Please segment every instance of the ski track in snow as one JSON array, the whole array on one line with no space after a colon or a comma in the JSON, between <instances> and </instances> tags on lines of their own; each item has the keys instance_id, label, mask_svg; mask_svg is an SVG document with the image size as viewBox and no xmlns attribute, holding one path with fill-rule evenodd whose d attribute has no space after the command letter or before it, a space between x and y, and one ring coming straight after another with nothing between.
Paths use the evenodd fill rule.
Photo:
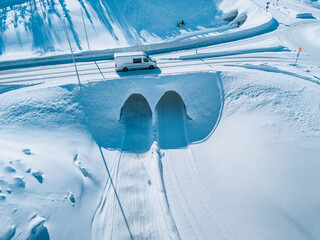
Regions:
<instances>
[{"instance_id":1,"label":"ski track in snow","mask_svg":"<svg viewBox=\"0 0 320 240\"><path fill-rule=\"evenodd\" d=\"M120 120L125 126L125 136L123 137L122 146L123 151L116 160L112 160L105 158L101 150L101 153L106 165L108 173L109 169L106 162L116 162L110 171L109 177L101 202L96 212L92 222L92 239L180 239L170 212L167 198L162 195L166 195L160 166L159 151L155 142L150 149L151 135L151 121L152 113L149 105L146 99L140 94L132 94L126 101L121 109Z\"/></svg>"},{"instance_id":2,"label":"ski track in snow","mask_svg":"<svg viewBox=\"0 0 320 240\"><path fill-rule=\"evenodd\" d=\"M126 153L119 153L115 166L111 169L111 174L115 189L111 187L110 179L108 179L101 201L92 221L92 239L127 239L131 238L136 239L180 239L170 212L163 184L162 175L160 171L160 160L157 146L153 145L152 149L146 153L142 154ZM115 197L114 191L118 193L119 201ZM121 214L120 205L123 210ZM127 221L128 225L124 222Z\"/></svg>"},{"instance_id":3,"label":"ski track in snow","mask_svg":"<svg viewBox=\"0 0 320 240\"><path fill-rule=\"evenodd\" d=\"M189 146L187 149L173 150L163 150L162 162L166 171L166 185L172 201L169 201L173 209L173 217L177 216L179 220L177 223L178 229L182 239L209 239L213 236L218 239L233 239L232 231L229 228L225 219L223 219L223 213L218 211L213 204L213 199L211 199L202 185L196 168L191 148ZM174 163L175 161L179 161L179 163Z\"/></svg>"}]
</instances>

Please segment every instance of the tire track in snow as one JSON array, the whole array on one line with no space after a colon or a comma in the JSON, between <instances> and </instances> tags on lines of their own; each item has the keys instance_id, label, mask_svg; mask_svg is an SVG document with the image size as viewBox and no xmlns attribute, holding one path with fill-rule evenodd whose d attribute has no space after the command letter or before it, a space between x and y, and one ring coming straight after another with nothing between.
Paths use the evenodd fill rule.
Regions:
<instances>
[{"instance_id":1,"label":"tire track in snow","mask_svg":"<svg viewBox=\"0 0 320 240\"><path fill-rule=\"evenodd\" d=\"M173 212L172 213L175 220L182 239L233 239L234 234L228 226L227 222L223 217L223 213L217 209L214 205L213 199L209 196L206 190L202 186L195 164L190 147L185 149L167 150L162 150L163 154L162 161L164 165L164 169L167 170L165 178L166 186L168 190L169 202Z\"/></svg>"},{"instance_id":2,"label":"tire track in snow","mask_svg":"<svg viewBox=\"0 0 320 240\"><path fill-rule=\"evenodd\" d=\"M57 81L53 84L61 84L68 83L70 84L74 82L73 66L69 64L57 65L51 66L30 68L13 70L8 70L0 71L0 85L9 84L31 82L41 83L48 82L52 82ZM278 63L284 64L285 63L292 63L293 54L289 52L285 53L281 52L281 57L278 52L273 56L265 56L264 51L259 54L255 53L251 53L250 52L241 56L235 55L206 58L206 63L211 64L215 64L215 68L220 66L225 67L234 68L233 63L239 64L240 63L269 63L273 64ZM105 61L99 61L101 73L99 70L92 62L84 63L82 62L77 64L79 69L80 77L83 83L95 81L101 81L105 75L105 80L109 80L122 77L115 73L114 69L113 62L104 60ZM198 61L201 60L199 55L199 59L185 60L181 61L176 59L169 60L159 59L158 65L163 72L160 74L173 73L179 73L179 68L184 67L186 72L191 70L187 67L193 67L199 70L207 70L203 67L206 65ZM131 72L123 76L132 76L140 73L135 72ZM299 28L303 27L306 23L301 23L294 27ZM286 33L286 29L280 29L279 32ZM150 75L148 71L143 71L142 73ZM309 59L301 59L306 63ZM156 75L160 73L152 73Z\"/></svg>"},{"instance_id":3,"label":"tire track in snow","mask_svg":"<svg viewBox=\"0 0 320 240\"><path fill-rule=\"evenodd\" d=\"M62 84L71 83L75 82L73 73L64 74L63 69L57 69L50 73L42 73L36 74L37 78L31 74L24 76L9 76L7 79L4 71L1 76L0 83L1 85L8 84L15 84L28 82L37 83L56 82L56 84ZM159 62L159 67L164 71L170 71L170 74L177 73L181 73L181 67L196 67L198 71L202 70L206 70L206 68L202 68L206 65L198 61L200 60L184 60L183 62L179 61L169 61L165 63ZM283 59L272 59L268 58L266 59L262 59L259 56L255 57L227 58L225 59L220 57L218 58L214 58L206 59L206 62L216 64L220 64L216 66L224 66L229 67L223 64L230 63L253 62L262 61L266 63L284 63ZM91 69L87 70L82 70L80 67L80 78L82 83L90 82L95 81L102 81L103 78L98 70ZM100 68L105 77L105 80L110 80L119 78L119 74L115 73L113 66L109 68ZM155 73L146 70L140 72L148 75L157 75L160 73ZM133 72L127 73L128 77L132 76L134 77L139 72ZM191 68L184 70L187 72L191 71ZM287 61L289 63L291 59L289 57ZM177 70L175 71L175 67Z\"/></svg>"},{"instance_id":4,"label":"tire track in snow","mask_svg":"<svg viewBox=\"0 0 320 240\"><path fill-rule=\"evenodd\" d=\"M132 94L127 100L122 108L120 121L125 125L125 134L122 149L123 151L117 161L108 160L111 162L117 162L109 175L109 181L114 191L107 184L99 205L92 221L92 239L165 239L179 239L179 235L177 231L171 215L165 192L157 150L153 144L150 151L151 132L151 110L146 100L142 95L136 94Z\"/></svg>"},{"instance_id":5,"label":"tire track in snow","mask_svg":"<svg viewBox=\"0 0 320 240\"><path fill-rule=\"evenodd\" d=\"M185 123L187 117L185 107L183 100L169 95L164 95L160 100L156 106L157 118L157 125L159 146L165 148L160 155L164 170L165 187L168 193L168 198L174 219L182 239L230 239L234 236L223 218L223 214L215 208L213 200L209 195L201 183L199 175L196 167L196 163L190 146L181 145L180 149L176 149L177 142L181 143L189 141L180 139L188 138ZM217 72L219 81L221 106L219 116L213 129L208 137L210 137L218 125L222 115L224 100L224 93L220 75ZM174 141L167 137L176 139ZM172 130L176 133L171 134Z\"/></svg>"},{"instance_id":6,"label":"tire track in snow","mask_svg":"<svg viewBox=\"0 0 320 240\"><path fill-rule=\"evenodd\" d=\"M162 178L158 149L156 145L153 145L150 151L144 154L121 153L116 165L111 171L111 175L115 184L115 188L120 200L132 234L132 239L180 239L175 224L171 215L167 200ZM130 238L119 209L119 205L115 196L109 180L108 180L101 200L92 221L92 239L98 240L101 239L126 239Z\"/></svg>"},{"instance_id":7,"label":"tire track in snow","mask_svg":"<svg viewBox=\"0 0 320 240\"><path fill-rule=\"evenodd\" d=\"M106 236L106 227L111 224L105 220L109 220L109 216L114 216L114 210L118 206L123 218L128 233L126 238L128 239L129 234L129 238L133 239L131 231L128 224L127 219L123 210L113 179L118 178L118 174L119 166L122 154L121 153L119 157L116 166L110 171L108 167L103 153L101 147L98 148L100 152L103 160L105 164L106 169L108 173L108 179L102 196L99 205L96 210L91 223L91 239L99 239L103 240ZM108 209L109 204L108 204L110 200L114 200L111 202L115 202L118 204L114 204L114 208ZM112 234L110 238L112 240ZM111 231L111 235L112 233L114 231ZM111 209L111 214L110 212ZM112 227L112 222L111 225Z\"/></svg>"}]
</instances>

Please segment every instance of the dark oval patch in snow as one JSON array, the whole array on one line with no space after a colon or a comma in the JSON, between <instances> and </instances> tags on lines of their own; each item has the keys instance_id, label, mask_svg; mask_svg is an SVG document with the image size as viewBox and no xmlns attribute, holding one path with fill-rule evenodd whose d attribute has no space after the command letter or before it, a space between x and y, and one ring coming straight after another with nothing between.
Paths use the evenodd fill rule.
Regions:
<instances>
[{"instance_id":1,"label":"dark oval patch in snow","mask_svg":"<svg viewBox=\"0 0 320 240\"><path fill-rule=\"evenodd\" d=\"M0 194L0 201L4 201L6 198L6 196L2 194Z\"/></svg>"},{"instance_id":2,"label":"dark oval patch in snow","mask_svg":"<svg viewBox=\"0 0 320 240\"><path fill-rule=\"evenodd\" d=\"M246 21L247 19L247 15L245 14L241 14L241 15L237 17L237 18L232 21L231 25L238 27L242 26Z\"/></svg>"},{"instance_id":3,"label":"dark oval patch in snow","mask_svg":"<svg viewBox=\"0 0 320 240\"><path fill-rule=\"evenodd\" d=\"M46 219L38 216L36 216L30 221L29 228L29 238L28 236L27 240L50 240L48 229L44 226Z\"/></svg>"},{"instance_id":4,"label":"dark oval patch in snow","mask_svg":"<svg viewBox=\"0 0 320 240\"><path fill-rule=\"evenodd\" d=\"M25 188L25 182L23 178L19 177L15 177L13 180L13 184L11 184L15 187L21 188Z\"/></svg>"},{"instance_id":5,"label":"dark oval patch in snow","mask_svg":"<svg viewBox=\"0 0 320 240\"><path fill-rule=\"evenodd\" d=\"M6 166L5 168L5 172L10 173L16 172L16 170L11 166Z\"/></svg>"},{"instance_id":6,"label":"dark oval patch in snow","mask_svg":"<svg viewBox=\"0 0 320 240\"><path fill-rule=\"evenodd\" d=\"M230 22L234 20L238 15L238 10L233 10L235 11L232 11L223 15L222 18L225 22L226 21Z\"/></svg>"},{"instance_id":7,"label":"dark oval patch in snow","mask_svg":"<svg viewBox=\"0 0 320 240\"><path fill-rule=\"evenodd\" d=\"M313 13L299 13L301 14L297 14L296 17L296 18L301 19L315 19L315 17L311 14Z\"/></svg>"},{"instance_id":8,"label":"dark oval patch in snow","mask_svg":"<svg viewBox=\"0 0 320 240\"><path fill-rule=\"evenodd\" d=\"M43 182L43 178L42 174L44 174L40 171L36 171L38 172L32 172L32 175L37 179L35 180L39 180L37 181L42 184Z\"/></svg>"},{"instance_id":9,"label":"dark oval patch in snow","mask_svg":"<svg viewBox=\"0 0 320 240\"><path fill-rule=\"evenodd\" d=\"M149 150L151 146L151 136L152 116L152 112L148 102L145 97L140 94L132 94L125 102L121 110L120 117L121 121L125 126L125 134L122 149L122 151L140 153L145 152Z\"/></svg>"},{"instance_id":10,"label":"dark oval patch in snow","mask_svg":"<svg viewBox=\"0 0 320 240\"><path fill-rule=\"evenodd\" d=\"M165 149L172 149L184 147L188 146L186 135L185 121L187 120L186 107L181 97L177 92L173 91L168 91L163 95L159 101L156 106L157 136L157 140L160 148Z\"/></svg>"},{"instance_id":11,"label":"dark oval patch in snow","mask_svg":"<svg viewBox=\"0 0 320 240\"><path fill-rule=\"evenodd\" d=\"M23 149L22 151L27 155L31 155L31 150L29 149Z\"/></svg>"}]
</instances>

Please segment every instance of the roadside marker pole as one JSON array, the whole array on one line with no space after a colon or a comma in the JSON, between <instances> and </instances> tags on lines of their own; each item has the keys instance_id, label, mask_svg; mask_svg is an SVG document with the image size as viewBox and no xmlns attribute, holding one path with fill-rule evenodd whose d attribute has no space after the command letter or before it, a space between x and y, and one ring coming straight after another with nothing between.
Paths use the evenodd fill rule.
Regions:
<instances>
[{"instance_id":1,"label":"roadside marker pole","mask_svg":"<svg viewBox=\"0 0 320 240\"><path fill-rule=\"evenodd\" d=\"M300 53L298 53L296 59L294 66L295 64L296 66Z\"/></svg>"},{"instance_id":2,"label":"roadside marker pole","mask_svg":"<svg viewBox=\"0 0 320 240\"><path fill-rule=\"evenodd\" d=\"M299 49L296 60L294 65L296 65L299 57L300 55L301 50L302 52L302 48L300 46Z\"/></svg>"},{"instance_id":3,"label":"roadside marker pole","mask_svg":"<svg viewBox=\"0 0 320 240\"><path fill-rule=\"evenodd\" d=\"M66 15L64 15L63 20L63 24L64 28L67 38L71 54L75 70L78 81L78 82L80 89L82 89L82 85L81 84L79 75L78 70L76 64L76 63L73 52L69 36L66 25L65 21Z\"/></svg>"}]
</instances>

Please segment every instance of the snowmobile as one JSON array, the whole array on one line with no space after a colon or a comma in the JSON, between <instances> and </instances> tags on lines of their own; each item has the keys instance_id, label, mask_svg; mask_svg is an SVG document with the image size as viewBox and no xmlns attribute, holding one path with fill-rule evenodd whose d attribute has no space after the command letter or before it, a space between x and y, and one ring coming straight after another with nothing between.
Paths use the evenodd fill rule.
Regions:
<instances>
[{"instance_id":1,"label":"snowmobile","mask_svg":"<svg viewBox=\"0 0 320 240\"><path fill-rule=\"evenodd\" d=\"M183 20L176 26L181 27L185 26L184 20Z\"/></svg>"}]
</instances>

